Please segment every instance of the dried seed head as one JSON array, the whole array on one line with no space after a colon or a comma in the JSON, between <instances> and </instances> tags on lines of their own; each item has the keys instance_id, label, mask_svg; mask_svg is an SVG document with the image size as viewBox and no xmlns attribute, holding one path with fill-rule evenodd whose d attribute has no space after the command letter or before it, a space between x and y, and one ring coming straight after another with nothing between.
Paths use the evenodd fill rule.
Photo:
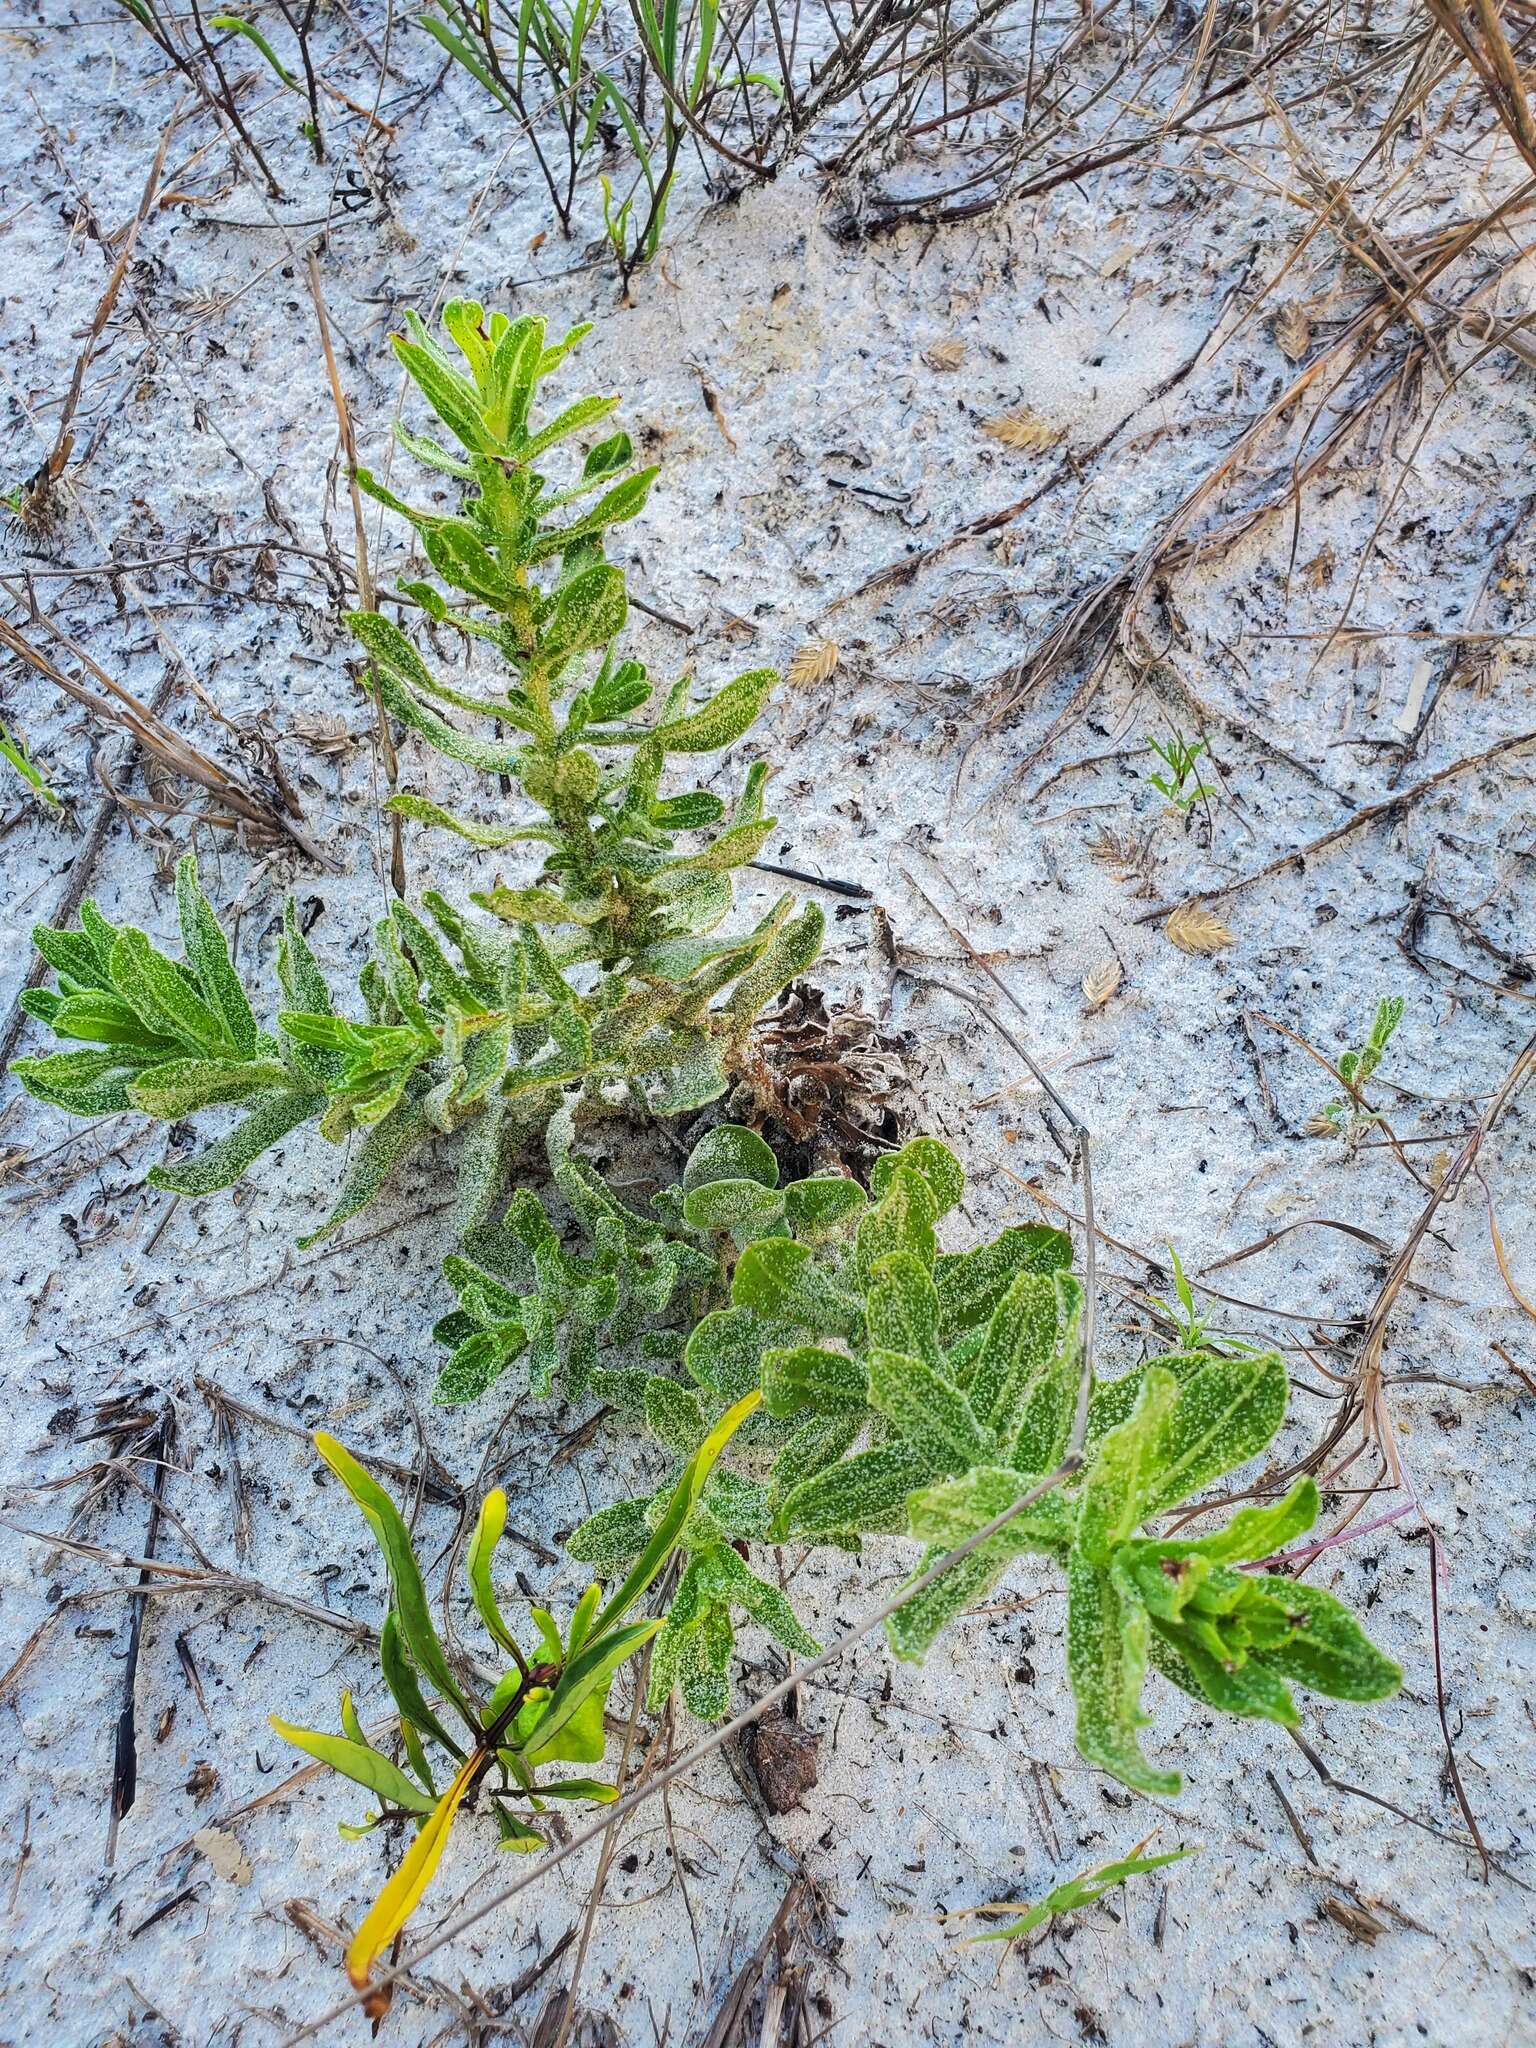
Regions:
<instances>
[{"instance_id":1,"label":"dried seed head","mask_svg":"<svg viewBox=\"0 0 1536 2048\"><path fill-rule=\"evenodd\" d=\"M1289 362L1298 363L1306 353L1311 341L1313 330L1310 318L1302 304L1294 300L1285 302L1276 312L1271 323L1271 331L1276 343Z\"/></svg>"},{"instance_id":2,"label":"dried seed head","mask_svg":"<svg viewBox=\"0 0 1536 2048\"><path fill-rule=\"evenodd\" d=\"M1081 986L1087 1010L1092 1013L1102 1008L1118 993L1123 981L1123 969L1118 959L1112 957L1082 976Z\"/></svg>"},{"instance_id":3,"label":"dried seed head","mask_svg":"<svg viewBox=\"0 0 1536 2048\"><path fill-rule=\"evenodd\" d=\"M840 658L840 649L836 643L827 638L819 638L804 643L791 659L786 672L786 680L792 685L816 684L828 679L836 669Z\"/></svg>"},{"instance_id":4,"label":"dried seed head","mask_svg":"<svg viewBox=\"0 0 1536 2048\"><path fill-rule=\"evenodd\" d=\"M1061 438L1059 430L1050 426L1035 409L1027 404L1021 404L984 422L982 431L1009 449L1029 453L1038 453L1051 446Z\"/></svg>"},{"instance_id":5,"label":"dried seed head","mask_svg":"<svg viewBox=\"0 0 1536 2048\"><path fill-rule=\"evenodd\" d=\"M1164 932L1172 944L1182 951L1195 955L1210 955L1234 943L1234 935L1221 919L1198 903L1191 902L1178 907L1167 920Z\"/></svg>"},{"instance_id":6,"label":"dried seed head","mask_svg":"<svg viewBox=\"0 0 1536 2048\"><path fill-rule=\"evenodd\" d=\"M959 370L966 356L966 344L958 338L949 337L935 343L924 353L924 359L930 368L938 372L952 373Z\"/></svg>"}]
</instances>

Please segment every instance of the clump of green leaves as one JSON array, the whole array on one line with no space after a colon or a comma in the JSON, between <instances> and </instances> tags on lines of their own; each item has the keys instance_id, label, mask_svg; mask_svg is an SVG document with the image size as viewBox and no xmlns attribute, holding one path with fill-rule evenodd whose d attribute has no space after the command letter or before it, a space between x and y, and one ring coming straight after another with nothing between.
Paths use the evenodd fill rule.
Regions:
<instances>
[{"instance_id":1,"label":"clump of green leaves","mask_svg":"<svg viewBox=\"0 0 1536 2048\"><path fill-rule=\"evenodd\" d=\"M1062 1471L1082 1384L1082 1288L1070 1272L1070 1240L1044 1225L1017 1226L965 1254L940 1251L936 1226L964 1191L959 1162L937 1141L920 1138L878 1163L869 1202L850 1182L806 1200L762 1170L713 1187L704 1209L742 1237L766 1223L734 1260L730 1306L703 1316L687 1339L682 1361L695 1389L653 1374L643 1388L649 1430L681 1460L706 1436L713 1408L760 1386L764 1417L737 1445L751 1470L721 1473L680 1538L691 1559L653 1659L653 1703L676 1681L691 1708L707 1717L725 1712L733 1605L754 1616L790 1648L805 1633L771 1586L748 1570L752 1544L794 1539L858 1550L867 1537L909 1533L927 1546L914 1578ZM1401 1675L1333 1596L1283 1577L1243 1570L1310 1527L1320 1509L1316 1483L1304 1478L1278 1503L1239 1511L1225 1529L1195 1541L1163 1541L1150 1526L1262 1451L1282 1424L1289 1386L1278 1354L1223 1355L1199 1343L1089 1388L1084 1463L900 1608L886 1625L896 1655L920 1662L947 1623L989 1593L1018 1555L1043 1554L1065 1569L1069 1592L1068 1656L1080 1753L1139 1791L1172 1794L1182 1781L1144 1758L1137 1737L1148 1664L1206 1705L1295 1724L1291 1682L1346 1699L1375 1700L1395 1690ZM601 1509L569 1539L573 1555L611 1568L641 1549L661 1495Z\"/></svg>"},{"instance_id":2,"label":"clump of green leaves","mask_svg":"<svg viewBox=\"0 0 1536 2048\"><path fill-rule=\"evenodd\" d=\"M1366 1132L1383 1121L1383 1113L1366 1099L1364 1090L1380 1065L1390 1041L1405 1013L1405 999L1399 995L1379 1000L1368 1037L1362 1046L1342 1053L1337 1068L1347 1094L1329 1101L1307 1122L1308 1134L1341 1136L1353 1147Z\"/></svg>"},{"instance_id":3,"label":"clump of green leaves","mask_svg":"<svg viewBox=\"0 0 1536 2048\"><path fill-rule=\"evenodd\" d=\"M368 1742L349 1692L341 1693L341 1734L305 1729L272 1716L272 1726L283 1738L373 1793L380 1803L359 1826L342 1827L348 1839L401 1820L417 1830L409 1848L359 1929L345 1956L350 1981L366 1991L374 1963L401 1930L429 1886L459 1811L485 1798L493 1806L503 1848L522 1851L545 1845L534 1819L552 1802L613 1800L619 1787L587 1776L544 1777L551 1764L600 1764L607 1744L603 1712L615 1673L643 1650L663 1625L659 1619L626 1620L667 1564L720 1451L757 1404L752 1396L726 1412L683 1470L633 1567L605 1601L599 1584L590 1585L563 1632L547 1610L530 1609L538 1644L525 1651L502 1614L494 1584L494 1553L508 1518L505 1494L491 1492L481 1508L465 1561L468 1591L485 1630L511 1665L484 1698L449 1658L435 1628L407 1526L391 1498L336 1438L317 1432L315 1446L364 1514L385 1557L391 1601L380 1636L380 1670L397 1712L402 1761ZM451 1780L440 1790L430 1756L436 1750ZM378 1993L369 2013L378 2018L388 2001Z\"/></svg>"},{"instance_id":4,"label":"clump of green leaves","mask_svg":"<svg viewBox=\"0 0 1536 2048\"><path fill-rule=\"evenodd\" d=\"M1148 778L1149 783L1179 817L1186 818L1197 803L1215 797L1216 791L1201 780L1197 772L1198 759L1208 751L1204 739L1190 739L1173 729L1166 741L1149 734L1145 736L1145 744L1162 763L1166 773L1153 772Z\"/></svg>"},{"instance_id":5,"label":"clump of green leaves","mask_svg":"<svg viewBox=\"0 0 1536 2048\"><path fill-rule=\"evenodd\" d=\"M668 758L718 752L749 730L775 681L772 670L748 671L695 707L687 675L673 683L654 722L635 721L654 691L643 665L617 651L628 612L623 573L602 558L608 529L642 509L656 471L636 468L627 433L598 439L559 489L542 474L546 456L609 417L616 399L580 398L540 425L531 416L538 389L588 330L546 346L543 324L453 301L443 315L463 370L412 320L395 349L458 449L401 428L406 449L465 488L461 512L415 511L363 471L362 485L411 521L442 584L411 582L404 593L434 621L493 651L513 676L501 695L479 698L441 680L402 628L376 611L351 615L380 702L442 755L491 777L512 777L525 800L521 822L478 822L408 789L390 800L394 811L495 849L523 843L543 848L543 867L524 884L495 883L471 894L479 916L429 891L420 910L394 903L359 978L363 1016L341 1014L289 905L277 965L284 1003L272 1031L260 1030L190 856L177 871L185 961L172 960L135 927L113 928L91 903L77 931L34 931L60 985L24 999L74 1049L14 1064L30 1091L79 1115L133 1108L174 1121L221 1104L245 1104L244 1121L193 1160L156 1169L156 1183L191 1196L229 1186L267 1148L311 1120L332 1143L359 1137L339 1199L316 1237L361 1210L415 1146L473 1120L480 1128L464 1159L463 1222L472 1230L501 1205L506 1157L568 1103L626 1093L660 1115L698 1108L723 1092L760 1010L817 957L822 913L785 895L750 932L718 935L733 903L732 872L755 857L775 823L763 810L767 763L753 764L732 806L702 787L662 796ZM477 736L448 721L444 709L481 715L519 738Z\"/></svg>"}]
</instances>

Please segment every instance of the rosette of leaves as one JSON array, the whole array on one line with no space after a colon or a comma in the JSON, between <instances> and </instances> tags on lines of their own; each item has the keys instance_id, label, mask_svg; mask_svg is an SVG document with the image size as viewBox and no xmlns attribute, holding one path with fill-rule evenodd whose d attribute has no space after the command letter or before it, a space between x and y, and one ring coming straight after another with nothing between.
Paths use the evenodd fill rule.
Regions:
<instances>
[{"instance_id":1,"label":"rosette of leaves","mask_svg":"<svg viewBox=\"0 0 1536 2048\"><path fill-rule=\"evenodd\" d=\"M683 1468L638 1557L606 1600L596 1582L584 1594L563 1632L547 1610L530 1609L537 1640L525 1651L501 1612L494 1584L494 1553L508 1518L505 1494L494 1490L483 1503L466 1556L467 1589L485 1630L511 1665L484 1696L448 1656L434 1628L427 1593L405 1521L390 1497L336 1438L317 1432L315 1446L367 1519L386 1560L391 1602L380 1635L380 1667L398 1719L399 1758L369 1742L349 1692L341 1694L341 1734L310 1730L270 1717L281 1737L370 1791L380 1803L359 1825L342 1827L348 1839L397 1821L415 1828L414 1838L348 1947L345 1966L354 1988L367 1991L375 1962L400 1932L431 1882L458 1813L485 1800L494 1812L503 1848L522 1852L545 1844L535 1818L553 1802L613 1800L619 1788L593 1776L543 1776L552 1764L600 1764L607 1745L604 1710L613 1678L661 1630L661 1619L627 1619L666 1566L722 1448L758 1404L753 1396L726 1411ZM366 2008L376 2020L388 2006L388 1994L380 1990Z\"/></svg>"},{"instance_id":2,"label":"rosette of leaves","mask_svg":"<svg viewBox=\"0 0 1536 2048\"><path fill-rule=\"evenodd\" d=\"M680 1461L692 1454L718 1408L761 1386L764 1412L735 1445L747 1470L720 1470L683 1533L689 1560L652 1660L652 1705L676 1682L692 1712L713 1719L726 1711L734 1610L755 1620L786 1647L810 1655L815 1646L778 1587L750 1570L751 1546L805 1534L856 1549L864 1533L906 1531L906 1496L925 1481L967 1469L970 1458L946 1449L882 1409L891 1345L923 1342L900 1318L911 1292L907 1265L925 1265L936 1308L933 1324L963 1375L994 1310L1006 1300L1015 1316L1028 1278L1055 1331L1060 1301L1072 1302L1075 1283L1058 1281L1071 1249L1062 1233L1032 1225L1011 1229L972 1253L940 1254L934 1227L964 1189L958 1161L940 1142L920 1138L877 1164L871 1197L841 1176L817 1176L779 1190L772 1153L748 1132L722 1126L696 1149L678 1189L656 1199L663 1211L728 1237L734 1257L730 1303L699 1318L682 1349L682 1364L693 1386L657 1373L643 1377L640 1394L648 1431ZM610 1568L637 1553L665 1492L600 1509L568 1541L572 1556Z\"/></svg>"},{"instance_id":3,"label":"rosette of leaves","mask_svg":"<svg viewBox=\"0 0 1536 2048\"><path fill-rule=\"evenodd\" d=\"M463 488L458 512L413 508L363 470L360 485L412 524L441 585L418 581L403 589L429 616L493 650L511 678L494 696L473 695L443 681L408 636L377 612L354 613L349 621L369 657L369 676L388 710L449 759L516 781L536 816L504 827L456 816L415 791L391 798L390 808L494 849L525 841L543 847L543 868L524 886L498 882L473 900L520 930L545 932L555 968L589 970L585 1012L605 1072L653 1077L663 1111L695 1108L719 1095L757 1012L819 953L822 913L784 897L750 933L715 937L733 902L732 872L757 856L776 821L763 813L767 764L754 763L732 805L702 787L661 796L668 757L718 753L753 726L777 677L767 668L743 673L694 706L686 673L669 688L652 723L636 720L655 689L643 664L619 653L629 607L623 571L603 558L607 532L643 509L657 469L636 467L629 434L616 431L591 446L571 479L558 489L543 474L546 456L609 417L616 398L584 396L539 425L531 417L539 387L589 330L581 326L547 346L543 321L453 300L442 316L458 362L412 317L394 349L455 446L402 430L407 451ZM449 721L448 710L492 724L492 737Z\"/></svg>"},{"instance_id":4,"label":"rosette of leaves","mask_svg":"<svg viewBox=\"0 0 1536 2048\"><path fill-rule=\"evenodd\" d=\"M1344 1700L1375 1701L1395 1692L1403 1676L1336 1597L1296 1579L1252 1568L1312 1526L1321 1505L1315 1481L1303 1477L1277 1502L1239 1510L1223 1529L1192 1541L1164 1540L1146 1528L1264 1450L1284 1420L1289 1384L1278 1353L1224 1356L1202 1349L1155 1358L1126 1377L1095 1386L1089 1409L1086 1466L1071 1485L1045 1494L889 1620L888 1635L896 1654L920 1662L943 1623L996 1582L1013 1558L1028 1551L1048 1556L1065 1569L1068 1587L1067 1658L1080 1754L1138 1792L1169 1797L1181 1789L1180 1773L1155 1767L1141 1751L1138 1731L1149 1719L1140 1702L1149 1665L1199 1701L1219 1711L1297 1725L1292 1683ZM1065 1376L1042 1405L1063 1419L1012 1463L979 1463L965 1474L916 1491L907 1503L910 1528L935 1558L974 1535L1056 1469L1070 1439ZM1058 1369L1044 1361L1036 1370L1042 1391Z\"/></svg>"},{"instance_id":5,"label":"rosette of leaves","mask_svg":"<svg viewBox=\"0 0 1536 2048\"><path fill-rule=\"evenodd\" d=\"M644 1364L601 1365L605 1354L673 1364L683 1361L690 1332L725 1302L731 1269L742 1247L760 1233L794 1229L818 1239L865 1205L864 1191L842 1175L814 1175L780 1190L778 1161L760 1136L742 1125L718 1125L694 1146L678 1183L652 1196L650 1216L639 1214L569 1149L570 1119L554 1118L545 1134L554 1189L594 1250L582 1256L566 1248L551 1203L527 1189L519 1191L498 1227L478 1232L469 1248L443 1262L459 1306L435 1326L434 1335L453 1350L433 1393L440 1404L472 1400L492 1386L514 1361L526 1356L529 1391L544 1398L557 1388L570 1401L590 1393L641 1420L653 1371ZM755 1387L755 1348L749 1347L744 1364L729 1374L733 1395ZM697 1365L718 1327L711 1322L691 1354ZM711 1394L721 1392L718 1369L703 1383ZM740 1317L724 1319L731 1330L756 1327Z\"/></svg>"}]
</instances>

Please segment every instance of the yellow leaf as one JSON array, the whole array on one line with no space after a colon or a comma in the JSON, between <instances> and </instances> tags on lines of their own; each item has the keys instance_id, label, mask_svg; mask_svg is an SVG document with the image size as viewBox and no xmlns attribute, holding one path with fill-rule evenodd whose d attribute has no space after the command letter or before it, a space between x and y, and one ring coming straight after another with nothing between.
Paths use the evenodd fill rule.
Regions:
<instances>
[{"instance_id":1,"label":"yellow leaf","mask_svg":"<svg viewBox=\"0 0 1536 2048\"><path fill-rule=\"evenodd\" d=\"M359 1991L368 1989L372 1966L381 1952L392 1942L423 1897L443 1854L455 1813L469 1790L475 1776L487 1759L478 1751L466 1758L456 1777L418 1833L399 1866L383 1888L346 1953L346 1968L350 1983Z\"/></svg>"}]
</instances>

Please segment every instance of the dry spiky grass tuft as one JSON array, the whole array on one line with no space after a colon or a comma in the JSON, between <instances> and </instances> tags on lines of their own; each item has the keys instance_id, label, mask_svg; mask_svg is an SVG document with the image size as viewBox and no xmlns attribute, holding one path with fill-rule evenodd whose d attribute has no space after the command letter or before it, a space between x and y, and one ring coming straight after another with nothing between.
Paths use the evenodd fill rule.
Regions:
<instances>
[{"instance_id":1,"label":"dry spiky grass tuft","mask_svg":"<svg viewBox=\"0 0 1536 2048\"><path fill-rule=\"evenodd\" d=\"M1100 1010L1120 991L1124 977L1124 971L1118 959L1112 957L1082 976L1081 987L1086 1009L1090 1014Z\"/></svg>"},{"instance_id":2,"label":"dry spiky grass tuft","mask_svg":"<svg viewBox=\"0 0 1536 2048\"><path fill-rule=\"evenodd\" d=\"M1313 333L1312 323L1303 305L1296 300L1287 300L1276 310L1271 323L1271 330L1276 344L1290 363L1299 363L1309 348Z\"/></svg>"},{"instance_id":3,"label":"dry spiky grass tuft","mask_svg":"<svg viewBox=\"0 0 1536 2048\"><path fill-rule=\"evenodd\" d=\"M1235 935L1219 917L1198 903L1190 902L1175 909L1165 924L1165 933L1171 943L1181 951L1194 955L1210 955L1233 944Z\"/></svg>"},{"instance_id":4,"label":"dry spiky grass tuft","mask_svg":"<svg viewBox=\"0 0 1536 2048\"><path fill-rule=\"evenodd\" d=\"M957 337L949 337L934 343L924 354L924 360L930 368L937 372L950 373L958 371L963 363L967 352L965 342Z\"/></svg>"},{"instance_id":5,"label":"dry spiky grass tuft","mask_svg":"<svg viewBox=\"0 0 1536 2048\"><path fill-rule=\"evenodd\" d=\"M1118 881L1137 883L1137 894L1152 894L1152 881L1157 861L1150 834L1121 833L1104 826L1090 842L1087 848L1090 858L1110 871Z\"/></svg>"},{"instance_id":6,"label":"dry spiky grass tuft","mask_svg":"<svg viewBox=\"0 0 1536 2048\"><path fill-rule=\"evenodd\" d=\"M1005 447L1018 452L1039 453L1055 444L1061 437L1059 429L1053 427L1029 404L1021 404L984 422L982 431Z\"/></svg>"},{"instance_id":7,"label":"dry spiky grass tuft","mask_svg":"<svg viewBox=\"0 0 1536 2048\"><path fill-rule=\"evenodd\" d=\"M786 670L786 681L795 686L815 684L826 680L834 673L840 658L840 647L827 637L805 642L796 652Z\"/></svg>"}]
</instances>

